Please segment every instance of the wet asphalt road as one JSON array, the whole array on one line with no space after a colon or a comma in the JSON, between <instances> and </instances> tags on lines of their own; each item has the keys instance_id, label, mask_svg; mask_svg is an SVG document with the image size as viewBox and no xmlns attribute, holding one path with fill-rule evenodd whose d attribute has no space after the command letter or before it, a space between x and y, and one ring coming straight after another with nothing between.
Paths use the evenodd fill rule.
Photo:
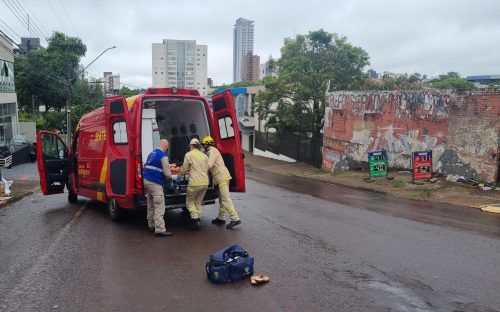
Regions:
<instances>
[{"instance_id":1,"label":"wet asphalt road","mask_svg":"<svg viewBox=\"0 0 500 312\"><path fill-rule=\"evenodd\" d=\"M179 210L166 212L167 227L176 234L169 238L155 238L148 231L143 215L129 214L122 223L113 223L107 217L104 206L81 198L77 204L68 205L65 195L44 196L35 194L0 210L0 311L428 311L500 311L500 217L470 209L406 201L312 181L305 184L300 179L249 170L246 193L232 195L243 222L242 228L231 231L209 224L210 219L216 215L216 206L205 206L202 231L192 232L187 229L186 218ZM210 253L232 243L240 243L256 258L255 270L268 272L272 282L261 287L252 287L248 280L226 285L213 285L206 278L204 267Z\"/></svg>"}]
</instances>

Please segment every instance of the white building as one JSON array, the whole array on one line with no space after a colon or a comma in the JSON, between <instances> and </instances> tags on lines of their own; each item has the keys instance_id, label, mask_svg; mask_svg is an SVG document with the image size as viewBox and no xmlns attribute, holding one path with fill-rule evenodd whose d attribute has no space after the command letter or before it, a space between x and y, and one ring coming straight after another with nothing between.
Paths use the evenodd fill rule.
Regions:
<instances>
[{"instance_id":1,"label":"white building","mask_svg":"<svg viewBox=\"0 0 500 312\"><path fill-rule=\"evenodd\" d=\"M19 127L18 122L17 95L16 95L14 79L14 61L13 42L10 38L0 31L0 146L6 145L10 144L13 137L18 134Z\"/></svg>"},{"instance_id":2,"label":"white building","mask_svg":"<svg viewBox=\"0 0 500 312\"><path fill-rule=\"evenodd\" d=\"M269 66L269 61L266 62L261 64L260 65L260 77L263 78L269 76L276 77L277 75L277 71L275 70L271 70Z\"/></svg>"},{"instance_id":3,"label":"white building","mask_svg":"<svg viewBox=\"0 0 500 312\"><path fill-rule=\"evenodd\" d=\"M103 75L103 82L106 95L107 94L113 94L117 91L121 89L120 82L120 74L114 74L111 72L104 72Z\"/></svg>"},{"instance_id":4,"label":"white building","mask_svg":"<svg viewBox=\"0 0 500 312\"><path fill-rule=\"evenodd\" d=\"M207 45L197 45L195 40L180 40L164 39L162 43L152 43L152 67L153 87L172 87L196 89L204 96L208 96L209 92L207 81Z\"/></svg>"},{"instance_id":5,"label":"white building","mask_svg":"<svg viewBox=\"0 0 500 312\"><path fill-rule=\"evenodd\" d=\"M233 35L233 82L238 82L242 80L243 66L243 56L252 56L254 47L254 22L243 18L238 18L234 26Z\"/></svg>"}]
</instances>

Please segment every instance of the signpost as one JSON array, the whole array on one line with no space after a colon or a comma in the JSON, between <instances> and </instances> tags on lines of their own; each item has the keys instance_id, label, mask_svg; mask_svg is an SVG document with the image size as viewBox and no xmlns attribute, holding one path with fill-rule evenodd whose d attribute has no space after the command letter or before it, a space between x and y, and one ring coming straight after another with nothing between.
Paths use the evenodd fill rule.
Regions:
<instances>
[{"instance_id":1,"label":"signpost","mask_svg":"<svg viewBox=\"0 0 500 312\"><path fill-rule=\"evenodd\" d=\"M432 151L423 151L419 152L412 152L412 163L413 181L418 180L426 180L432 178Z\"/></svg>"},{"instance_id":2,"label":"signpost","mask_svg":"<svg viewBox=\"0 0 500 312\"><path fill-rule=\"evenodd\" d=\"M388 165L387 154L385 150L383 151L379 151L369 152L368 156L369 168L369 173L370 177L380 177L387 176L388 170Z\"/></svg>"}]
</instances>

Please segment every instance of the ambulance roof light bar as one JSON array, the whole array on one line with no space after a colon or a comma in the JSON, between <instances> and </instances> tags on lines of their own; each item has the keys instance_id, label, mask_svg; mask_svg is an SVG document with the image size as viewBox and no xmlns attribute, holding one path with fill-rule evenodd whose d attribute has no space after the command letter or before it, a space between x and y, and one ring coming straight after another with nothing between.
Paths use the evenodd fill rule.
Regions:
<instances>
[{"instance_id":1,"label":"ambulance roof light bar","mask_svg":"<svg viewBox=\"0 0 500 312\"><path fill-rule=\"evenodd\" d=\"M151 95L153 94L158 95L162 94L165 95L169 95L176 94L181 95L200 96L200 94L198 90L194 89L188 89L172 87L173 88L147 88L145 92L145 95Z\"/></svg>"}]
</instances>

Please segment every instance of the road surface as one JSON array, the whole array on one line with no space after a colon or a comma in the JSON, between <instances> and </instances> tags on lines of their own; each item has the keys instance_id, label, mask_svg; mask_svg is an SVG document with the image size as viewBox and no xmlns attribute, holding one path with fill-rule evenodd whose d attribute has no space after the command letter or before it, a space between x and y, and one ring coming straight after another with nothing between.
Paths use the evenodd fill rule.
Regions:
<instances>
[{"instance_id":1,"label":"road surface","mask_svg":"<svg viewBox=\"0 0 500 312\"><path fill-rule=\"evenodd\" d=\"M186 216L178 210L166 212L167 229L175 233L171 238L155 238L148 230L143 214L128 214L121 223L113 223L107 216L103 205L80 198L77 204L68 204L65 195L44 196L37 193L0 210L0 311L360 311L500 311L500 217L472 209L407 201L323 183L250 170L247 175L247 192L232 196L243 223L240 229L230 230L209 223L216 214L216 206L205 206L201 232L188 230ZM211 284L206 278L204 268L210 254L225 246L234 243L242 244L255 259L255 271L269 273L271 283L253 288L248 280L224 285Z\"/></svg>"}]
</instances>

